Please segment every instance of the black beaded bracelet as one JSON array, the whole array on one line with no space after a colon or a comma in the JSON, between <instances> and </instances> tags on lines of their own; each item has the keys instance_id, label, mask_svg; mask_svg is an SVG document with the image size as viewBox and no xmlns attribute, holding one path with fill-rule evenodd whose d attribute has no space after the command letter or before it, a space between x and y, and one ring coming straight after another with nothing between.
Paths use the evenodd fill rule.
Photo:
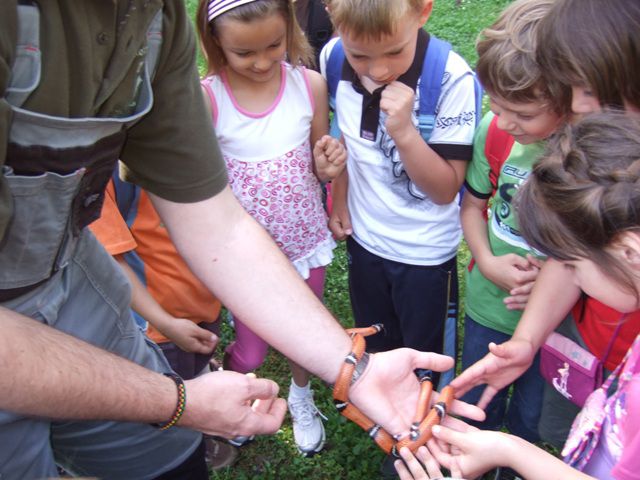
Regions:
<instances>
[{"instance_id":1,"label":"black beaded bracelet","mask_svg":"<svg viewBox=\"0 0 640 480\"><path fill-rule=\"evenodd\" d=\"M176 425L184 413L186 405L186 388L183 379L177 374L173 372L165 373L163 374L172 379L176 383L178 394L178 398L175 411L170 420L163 424L155 424L153 425L161 430L166 430Z\"/></svg>"}]
</instances>

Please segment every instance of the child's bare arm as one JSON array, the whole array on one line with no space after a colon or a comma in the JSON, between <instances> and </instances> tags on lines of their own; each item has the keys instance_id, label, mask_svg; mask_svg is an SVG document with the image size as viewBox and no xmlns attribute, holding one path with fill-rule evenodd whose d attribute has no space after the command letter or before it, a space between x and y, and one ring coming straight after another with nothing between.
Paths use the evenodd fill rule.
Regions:
<instances>
[{"instance_id":1,"label":"child's bare arm","mask_svg":"<svg viewBox=\"0 0 640 480\"><path fill-rule=\"evenodd\" d=\"M329 227L332 233L337 240L343 240L352 233L352 229L350 219L347 202L348 184L348 171L345 169L332 183L332 200L333 208L330 214L329 223Z\"/></svg>"},{"instance_id":2,"label":"child's bare arm","mask_svg":"<svg viewBox=\"0 0 640 480\"><path fill-rule=\"evenodd\" d=\"M310 141L314 160L313 168L315 173L319 180L323 181L327 181L331 180L339 175L345 167L347 155L344 145L339 141L328 135L329 131L329 116L328 95L326 82L322 76L317 72L309 70L306 73L313 96L314 100L314 113L311 125Z\"/></svg>"},{"instance_id":3,"label":"child's bare arm","mask_svg":"<svg viewBox=\"0 0 640 480\"><path fill-rule=\"evenodd\" d=\"M547 480L552 479L585 480L594 478L574 469L555 456L518 437L501 432L479 430L474 428L470 428L464 432L455 430L442 426L435 426L432 431L435 438L452 446L453 455L434 448L432 452L441 465L450 466L455 459L455 467L460 469L465 478L473 478L497 466L507 466L517 471L524 477L531 480Z\"/></svg>"},{"instance_id":4,"label":"child's bare arm","mask_svg":"<svg viewBox=\"0 0 640 480\"><path fill-rule=\"evenodd\" d=\"M381 94L380 108L387 114L386 125L387 131L394 141L405 169L412 181L437 204L446 204L452 202L463 183L468 162L461 160L445 160L432 149L424 140L413 124L411 116L414 103L415 92L409 87L396 81L388 85Z\"/></svg>"},{"instance_id":5,"label":"child's bare arm","mask_svg":"<svg viewBox=\"0 0 640 480\"><path fill-rule=\"evenodd\" d=\"M132 297L131 308L184 351L210 355L218 341L218 337L209 331L200 327L188 319L176 318L169 314L151 295L145 286L138 278L136 274L122 257L116 256L115 258L127 276L132 286Z\"/></svg>"}]
</instances>

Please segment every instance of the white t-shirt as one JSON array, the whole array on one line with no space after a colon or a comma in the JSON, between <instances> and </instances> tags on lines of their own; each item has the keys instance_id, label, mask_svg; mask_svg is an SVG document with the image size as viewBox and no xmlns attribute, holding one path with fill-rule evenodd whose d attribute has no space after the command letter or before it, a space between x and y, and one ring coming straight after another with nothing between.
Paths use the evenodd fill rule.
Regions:
<instances>
[{"instance_id":1,"label":"white t-shirt","mask_svg":"<svg viewBox=\"0 0 640 480\"><path fill-rule=\"evenodd\" d=\"M446 205L437 205L415 185L410 181L394 144L384 127L385 115L381 111L376 140L361 139L360 130L363 96L355 90L350 79L341 79L337 85L336 108L341 132L345 140L349 156L347 166L349 177L348 204L355 240L370 252L387 259L414 265L439 265L455 256L462 235L459 217L458 200ZM436 109L436 121L429 143L442 157L470 161L472 154L472 142L476 123L474 82L471 69L461 57L452 51L447 60L441 93ZM321 70L326 79L326 62L337 38L326 45L321 54ZM417 130L417 116L420 94L416 92L413 120Z\"/></svg>"}]
</instances>

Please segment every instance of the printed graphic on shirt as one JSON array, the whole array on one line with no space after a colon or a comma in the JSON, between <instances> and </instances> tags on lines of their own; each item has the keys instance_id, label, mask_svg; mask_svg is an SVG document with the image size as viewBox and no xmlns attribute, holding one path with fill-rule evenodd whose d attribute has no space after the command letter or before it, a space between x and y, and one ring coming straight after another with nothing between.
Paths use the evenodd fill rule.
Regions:
<instances>
[{"instance_id":1,"label":"printed graphic on shirt","mask_svg":"<svg viewBox=\"0 0 640 480\"><path fill-rule=\"evenodd\" d=\"M500 180L501 182L496 193L491 225L494 234L504 242L511 246L529 250L530 248L524 240L516 226L516 222L514 212L513 200L521 184L525 181L531 170L520 169L509 164L505 164L502 169Z\"/></svg>"},{"instance_id":2,"label":"printed graphic on shirt","mask_svg":"<svg viewBox=\"0 0 640 480\"><path fill-rule=\"evenodd\" d=\"M404 188L412 198L419 200L427 200L427 195L416 185L410 179L401 160L393 139L388 133L385 126L387 117L386 113L381 110L378 129L379 147L387 159L391 161L393 175L395 179L404 179ZM459 127L475 128L475 109L467 110L451 115L440 116L440 107L446 100L455 85L466 76L464 75L453 80L450 72L446 72L443 76L441 96L435 111L436 120L431 138L437 137L437 130L443 130ZM414 126L418 131L418 118L420 99L418 86L415 93L413 111L411 117Z\"/></svg>"}]
</instances>

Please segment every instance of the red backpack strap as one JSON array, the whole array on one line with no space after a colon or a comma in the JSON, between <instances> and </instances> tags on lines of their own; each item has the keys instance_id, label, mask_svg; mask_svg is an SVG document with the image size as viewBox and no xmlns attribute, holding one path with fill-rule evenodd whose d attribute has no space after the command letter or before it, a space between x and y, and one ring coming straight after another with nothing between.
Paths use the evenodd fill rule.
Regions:
<instances>
[{"instance_id":1,"label":"red backpack strap","mask_svg":"<svg viewBox=\"0 0 640 480\"><path fill-rule=\"evenodd\" d=\"M505 131L498 128L497 124L498 116L494 116L491 121L487 133L485 143L485 155L490 167L489 177L492 185L492 197L497 189L498 180L502 166L508 157L514 142L514 138Z\"/></svg>"},{"instance_id":2,"label":"red backpack strap","mask_svg":"<svg viewBox=\"0 0 640 480\"><path fill-rule=\"evenodd\" d=\"M515 139L505 131L498 128L497 124L498 116L494 116L490 123L485 140L485 156L490 167L489 177L492 187L491 198L495 195L497 189L497 185L502 166L508 157L512 148ZM468 268L470 273L475 264L475 260L471 258ZM485 208L484 215L486 221L488 218L488 212Z\"/></svg>"}]
</instances>

